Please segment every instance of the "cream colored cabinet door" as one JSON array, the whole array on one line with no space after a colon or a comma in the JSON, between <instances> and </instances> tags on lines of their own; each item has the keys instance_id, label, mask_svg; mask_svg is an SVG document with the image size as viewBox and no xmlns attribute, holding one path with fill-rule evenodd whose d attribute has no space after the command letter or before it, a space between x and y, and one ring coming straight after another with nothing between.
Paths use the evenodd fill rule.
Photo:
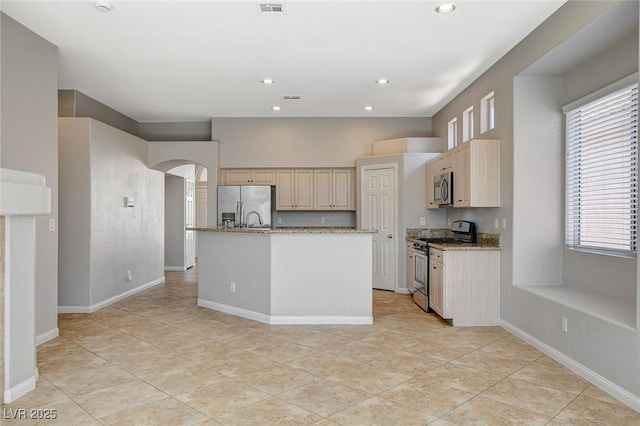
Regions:
<instances>
[{"instance_id":1,"label":"cream colored cabinet door","mask_svg":"<svg viewBox=\"0 0 640 426\"><path fill-rule=\"evenodd\" d=\"M434 261L430 261L429 266L429 307L441 316L441 317L446 318L444 310L444 300L445 296L444 279L444 268L442 263Z\"/></svg>"},{"instance_id":2,"label":"cream colored cabinet door","mask_svg":"<svg viewBox=\"0 0 640 426\"><path fill-rule=\"evenodd\" d=\"M246 185L250 184L251 178L251 169L225 169L225 185Z\"/></svg>"},{"instance_id":3,"label":"cream colored cabinet door","mask_svg":"<svg viewBox=\"0 0 640 426\"><path fill-rule=\"evenodd\" d=\"M283 169L281 170L277 170L276 175L276 210L295 210L295 170L291 169Z\"/></svg>"},{"instance_id":4,"label":"cream colored cabinet door","mask_svg":"<svg viewBox=\"0 0 640 426\"><path fill-rule=\"evenodd\" d=\"M333 179L333 183L332 187L333 191L333 210L354 210L354 173L352 169L334 169L332 175Z\"/></svg>"},{"instance_id":5,"label":"cream colored cabinet door","mask_svg":"<svg viewBox=\"0 0 640 426\"><path fill-rule=\"evenodd\" d=\"M354 210L353 170L349 169L316 169L314 172L314 210Z\"/></svg>"},{"instance_id":6,"label":"cream colored cabinet door","mask_svg":"<svg viewBox=\"0 0 640 426\"><path fill-rule=\"evenodd\" d=\"M314 177L313 170L295 170L295 195L294 200L295 210L313 210L314 196L314 192L313 181Z\"/></svg>"},{"instance_id":7,"label":"cream colored cabinet door","mask_svg":"<svg viewBox=\"0 0 640 426\"><path fill-rule=\"evenodd\" d=\"M271 169L252 169L251 172L251 185L275 185L276 183L275 170Z\"/></svg>"},{"instance_id":8,"label":"cream colored cabinet door","mask_svg":"<svg viewBox=\"0 0 640 426\"><path fill-rule=\"evenodd\" d=\"M329 169L318 169L314 171L314 210L333 210L333 171Z\"/></svg>"},{"instance_id":9,"label":"cream colored cabinet door","mask_svg":"<svg viewBox=\"0 0 640 426\"><path fill-rule=\"evenodd\" d=\"M228 186L235 185L275 185L276 183L275 170L271 169L224 169L224 184Z\"/></svg>"},{"instance_id":10,"label":"cream colored cabinet door","mask_svg":"<svg viewBox=\"0 0 640 426\"><path fill-rule=\"evenodd\" d=\"M299 169L284 169L276 171L276 210L313 210L313 170Z\"/></svg>"},{"instance_id":11,"label":"cream colored cabinet door","mask_svg":"<svg viewBox=\"0 0 640 426\"><path fill-rule=\"evenodd\" d=\"M453 177L454 175L453 182L454 186L453 191L454 203L454 207L468 207L470 204L470 154L471 148L469 144L465 144L456 151L453 158Z\"/></svg>"}]
</instances>

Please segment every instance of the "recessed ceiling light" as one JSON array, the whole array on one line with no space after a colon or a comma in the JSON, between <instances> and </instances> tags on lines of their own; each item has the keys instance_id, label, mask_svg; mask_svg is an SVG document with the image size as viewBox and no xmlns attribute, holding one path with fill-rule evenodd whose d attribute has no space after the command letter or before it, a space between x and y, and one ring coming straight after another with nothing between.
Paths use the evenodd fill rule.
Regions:
<instances>
[{"instance_id":1,"label":"recessed ceiling light","mask_svg":"<svg viewBox=\"0 0 640 426\"><path fill-rule=\"evenodd\" d=\"M261 80L262 83L266 85L276 84L274 80L269 78L264 78L266 79Z\"/></svg>"},{"instance_id":2,"label":"recessed ceiling light","mask_svg":"<svg viewBox=\"0 0 640 426\"><path fill-rule=\"evenodd\" d=\"M113 6L111 2L107 0L96 0L94 4L95 8L102 12L108 12L112 10Z\"/></svg>"},{"instance_id":3,"label":"recessed ceiling light","mask_svg":"<svg viewBox=\"0 0 640 426\"><path fill-rule=\"evenodd\" d=\"M435 8L435 12L442 14L446 14L454 11L456 7L454 4L448 3L443 3Z\"/></svg>"},{"instance_id":4,"label":"recessed ceiling light","mask_svg":"<svg viewBox=\"0 0 640 426\"><path fill-rule=\"evenodd\" d=\"M376 80L375 83L381 85L385 85L389 83L390 81L388 79L384 78L380 78Z\"/></svg>"},{"instance_id":5,"label":"recessed ceiling light","mask_svg":"<svg viewBox=\"0 0 640 426\"><path fill-rule=\"evenodd\" d=\"M271 109L274 111L280 111L281 107L277 105L273 105Z\"/></svg>"},{"instance_id":6,"label":"recessed ceiling light","mask_svg":"<svg viewBox=\"0 0 640 426\"><path fill-rule=\"evenodd\" d=\"M373 111L374 109L374 107L372 106L366 106L365 105L364 110L369 111Z\"/></svg>"}]
</instances>

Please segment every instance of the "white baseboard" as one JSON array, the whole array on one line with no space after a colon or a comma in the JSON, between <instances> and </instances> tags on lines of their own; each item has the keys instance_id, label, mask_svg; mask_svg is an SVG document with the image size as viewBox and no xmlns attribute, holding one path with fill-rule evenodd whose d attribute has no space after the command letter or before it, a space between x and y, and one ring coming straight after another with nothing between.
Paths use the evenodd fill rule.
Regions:
<instances>
[{"instance_id":1,"label":"white baseboard","mask_svg":"<svg viewBox=\"0 0 640 426\"><path fill-rule=\"evenodd\" d=\"M150 288L165 282L165 276L162 277L144 284L120 294L105 300L89 306L58 306L58 313L93 313L103 308L125 299Z\"/></svg>"},{"instance_id":2,"label":"white baseboard","mask_svg":"<svg viewBox=\"0 0 640 426\"><path fill-rule=\"evenodd\" d=\"M40 334L36 336L36 346L38 346L51 340L59 336L59 328L56 327L56 328Z\"/></svg>"},{"instance_id":3,"label":"white baseboard","mask_svg":"<svg viewBox=\"0 0 640 426\"><path fill-rule=\"evenodd\" d=\"M268 315L235 307L201 299L199 298L196 304L199 306L234 315L252 320L258 321L263 323L270 324L270 316Z\"/></svg>"},{"instance_id":4,"label":"white baseboard","mask_svg":"<svg viewBox=\"0 0 640 426\"><path fill-rule=\"evenodd\" d=\"M635 410L640 412L640 397L633 394L571 358L515 326L500 318L499 323L500 326L533 346L543 353L607 393Z\"/></svg>"},{"instance_id":5,"label":"white baseboard","mask_svg":"<svg viewBox=\"0 0 640 426\"><path fill-rule=\"evenodd\" d=\"M197 305L199 306L234 315L244 318L272 325L308 325L331 324L347 324L352 325L373 324L373 316L273 316L235 307L201 299L198 299Z\"/></svg>"},{"instance_id":6,"label":"white baseboard","mask_svg":"<svg viewBox=\"0 0 640 426\"><path fill-rule=\"evenodd\" d=\"M187 269L187 267L183 266L164 266L164 270L167 271L186 271Z\"/></svg>"},{"instance_id":7,"label":"white baseboard","mask_svg":"<svg viewBox=\"0 0 640 426\"><path fill-rule=\"evenodd\" d=\"M270 316L270 324L275 325L329 325L333 324L340 325L368 325L373 324L373 316Z\"/></svg>"},{"instance_id":8,"label":"white baseboard","mask_svg":"<svg viewBox=\"0 0 640 426\"><path fill-rule=\"evenodd\" d=\"M3 404L8 404L14 401L23 396L29 392L35 389L38 375L38 372L36 368L33 376L13 387L4 391L3 398Z\"/></svg>"}]
</instances>

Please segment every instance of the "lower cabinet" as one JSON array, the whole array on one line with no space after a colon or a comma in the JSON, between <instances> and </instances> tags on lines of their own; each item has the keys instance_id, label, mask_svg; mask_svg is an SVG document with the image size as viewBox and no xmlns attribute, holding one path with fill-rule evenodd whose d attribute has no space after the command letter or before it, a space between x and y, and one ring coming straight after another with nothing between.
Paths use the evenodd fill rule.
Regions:
<instances>
[{"instance_id":1,"label":"lower cabinet","mask_svg":"<svg viewBox=\"0 0 640 426\"><path fill-rule=\"evenodd\" d=\"M429 254L429 306L444 319L451 320L454 326L494 326L498 324L499 309L500 251L470 250L441 250L430 247Z\"/></svg>"}]
</instances>

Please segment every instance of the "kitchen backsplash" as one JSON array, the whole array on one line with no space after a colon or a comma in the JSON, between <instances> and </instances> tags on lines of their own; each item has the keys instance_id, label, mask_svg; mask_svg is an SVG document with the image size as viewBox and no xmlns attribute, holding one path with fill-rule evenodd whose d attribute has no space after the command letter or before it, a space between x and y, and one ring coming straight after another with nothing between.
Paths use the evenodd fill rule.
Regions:
<instances>
[{"instance_id":1,"label":"kitchen backsplash","mask_svg":"<svg viewBox=\"0 0 640 426\"><path fill-rule=\"evenodd\" d=\"M407 229L406 236L408 238L452 238L454 233L449 229L441 228L439 229ZM477 239L477 243L500 247L500 234L484 233L477 233L476 237Z\"/></svg>"}]
</instances>

